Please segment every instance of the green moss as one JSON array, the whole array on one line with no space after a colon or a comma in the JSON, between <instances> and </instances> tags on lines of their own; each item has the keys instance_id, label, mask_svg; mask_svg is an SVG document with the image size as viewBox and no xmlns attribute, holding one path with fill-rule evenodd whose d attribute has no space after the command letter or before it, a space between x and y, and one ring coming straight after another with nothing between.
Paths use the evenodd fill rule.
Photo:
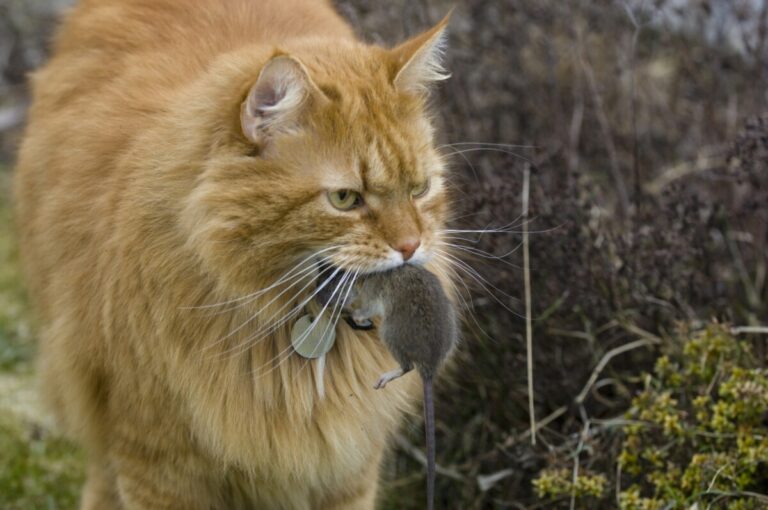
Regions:
<instances>
[{"instance_id":1,"label":"green moss","mask_svg":"<svg viewBox=\"0 0 768 510\"><path fill-rule=\"evenodd\" d=\"M10 173L0 166L0 373L15 383L0 387L0 508L5 510L54 509L75 509L84 477L83 458L76 448L66 441L50 434L39 424L20 417L14 403L26 403L31 398L25 393L34 384L30 375L34 350L26 303L21 281L10 200ZM34 415L33 411L26 410L25 415Z\"/></svg>"},{"instance_id":2,"label":"green moss","mask_svg":"<svg viewBox=\"0 0 768 510\"><path fill-rule=\"evenodd\" d=\"M682 331L667 347L667 353L657 359L653 372L644 376L645 386L634 398L626 416L626 425L622 426L621 450L616 460L619 476L615 483L619 494L607 490L613 472L581 474L573 484L571 469L544 469L532 483L537 495L542 499L569 498L574 494L583 507L607 508L617 499L621 510L649 510L702 508L748 510L768 507L768 473L768 371L752 353L751 345L734 337L726 326L715 323L696 333ZM590 505L584 502L584 497L599 501L600 505Z\"/></svg>"},{"instance_id":3,"label":"green moss","mask_svg":"<svg viewBox=\"0 0 768 510\"><path fill-rule=\"evenodd\" d=\"M635 397L626 418L633 424L624 428L623 448L618 461L622 471L633 483L620 494L621 506L626 509L688 508L695 504L706 505L713 504L713 508L763 508L766 501L759 501L755 494L763 493L768 486L768 424L765 420L765 404L768 400L768 371L757 366L748 343L737 340L724 325L713 324L704 330L683 339L682 345L657 361L654 373L647 376L644 390Z\"/></svg>"},{"instance_id":4,"label":"green moss","mask_svg":"<svg viewBox=\"0 0 768 510\"><path fill-rule=\"evenodd\" d=\"M81 456L73 445L62 439L47 435L39 426L22 424L16 420L5 417L0 422L0 507L6 510L51 509L69 509L76 508L80 490L84 477Z\"/></svg>"},{"instance_id":5,"label":"green moss","mask_svg":"<svg viewBox=\"0 0 768 510\"><path fill-rule=\"evenodd\" d=\"M10 173L0 166L0 370L23 370L28 369L33 353L33 346L27 314L26 302L21 281L11 208L10 191Z\"/></svg>"},{"instance_id":6,"label":"green moss","mask_svg":"<svg viewBox=\"0 0 768 510\"><path fill-rule=\"evenodd\" d=\"M585 505L584 500L588 498L600 498L605 494L608 481L604 475L579 472L574 481L571 470L565 469L549 469L541 472L533 482L534 488L538 497L548 499L555 499L574 496Z\"/></svg>"}]
</instances>

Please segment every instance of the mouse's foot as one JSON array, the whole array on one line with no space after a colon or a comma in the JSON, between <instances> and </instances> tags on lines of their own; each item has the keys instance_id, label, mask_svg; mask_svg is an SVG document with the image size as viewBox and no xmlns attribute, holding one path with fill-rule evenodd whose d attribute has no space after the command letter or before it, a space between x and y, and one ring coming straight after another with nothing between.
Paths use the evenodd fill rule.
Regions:
<instances>
[{"instance_id":1,"label":"mouse's foot","mask_svg":"<svg viewBox=\"0 0 768 510\"><path fill-rule=\"evenodd\" d=\"M380 389L384 388L387 384L393 380L401 377L409 371L402 368L398 368L382 375L374 386L375 389Z\"/></svg>"}]
</instances>

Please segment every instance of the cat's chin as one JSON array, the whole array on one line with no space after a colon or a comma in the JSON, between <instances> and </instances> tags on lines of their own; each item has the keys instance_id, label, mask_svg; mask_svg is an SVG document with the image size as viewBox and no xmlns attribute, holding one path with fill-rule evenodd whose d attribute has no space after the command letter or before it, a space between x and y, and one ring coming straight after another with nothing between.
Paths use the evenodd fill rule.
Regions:
<instances>
[{"instance_id":1,"label":"cat's chin","mask_svg":"<svg viewBox=\"0 0 768 510\"><path fill-rule=\"evenodd\" d=\"M394 254L390 257L363 265L362 267L358 266L353 268L346 267L328 262L323 262L318 259L316 263L319 273L326 272L331 274L337 271L339 276L349 272L356 272L361 275L388 271L404 265L411 265L422 266L427 264L431 257L425 253L419 252L410 259L406 261L398 254Z\"/></svg>"},{"instance_id":2,"label":"cat's chin","mask_svg":"<svg viewBox=\"0 0 768 510\"><path fill-rule=\"evenodd\" d=\"M392 258L373 265L369 268L360 272L360 274L367 274L383 272L387 271L406 265L422 266L429 260L425 257L414 257L406 262L399 256L396 258Z\"/></svg>"},{"instance_id":3,"label":"cat's chin","mask_svg":"<svg viewBox=\"0 0 768 510\"><path fill-rule=\"evenodd\" d=\"M410 263L404 261L398 257L398 259L389 259L380 262L374 265L369 269L365 271L364 270L364 274L368 274L382 272L397 268L405 264Z\"/></svg>"}]
</instances>

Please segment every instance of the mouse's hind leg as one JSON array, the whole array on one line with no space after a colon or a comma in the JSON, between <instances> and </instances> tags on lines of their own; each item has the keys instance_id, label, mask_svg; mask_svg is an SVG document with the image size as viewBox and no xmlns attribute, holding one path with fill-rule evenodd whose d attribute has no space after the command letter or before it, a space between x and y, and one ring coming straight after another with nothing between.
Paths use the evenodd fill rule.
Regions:
<instances>
[{"instance_id":1,"label":"mouse's hind leg","mask_svg":"<svg viewBox=\"0 0 768 510\"><path fill-rule=\"evenodd\" d=\"M375 389L380 389L384 388L387 384L393 380L401 377L412 370L412 367L403 367L393 370L382 375L374 386Z\"/></svg>"}]
</instances>

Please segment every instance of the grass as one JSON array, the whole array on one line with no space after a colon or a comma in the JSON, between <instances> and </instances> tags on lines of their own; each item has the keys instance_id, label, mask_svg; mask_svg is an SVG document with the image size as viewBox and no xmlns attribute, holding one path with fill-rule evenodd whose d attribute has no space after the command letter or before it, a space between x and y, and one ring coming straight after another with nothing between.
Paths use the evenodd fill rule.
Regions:
<instances>
[{"instance_id":1,"label":"grass","mask_svg":"<svg viewBox=\"0 0 768 510\"><path fill-rule=\"evenodd\" d=\"M32 368L35 346L27 306L21 281L10 202L10 171L0 166L0 507L4 510L19 510L44 509L51 510L76 508L80 489L84 478L83 457L77 448L51 431L48 421L38 405Z\"/></svg>"},{"instance_id":2,"label":"grass","mask_svg":"<svg viewBox=\"0 0 768 510\"><path fill-rule=\"evenodd\" d=\"M10 416L4 416L0 421L0 507L6 510L49 509L71 509L76 508L79 496L79 490L83 480L82 457L75 447L68 442L47 433L39 425Z\"/></svg>"},{"instance_id":3,"label":"grass","mask_svg":"<svg viewBox=\"0 0 768 510\"><path fill-rule=\"evenodd\" d=\"M26 315L26 304L19 274L18 255L13 228L10 200L10 172L0 166L0 217L0 370L5 371L24 372L28 371L33 352L33 343L31 337L29 325Z\"/></svg>"}]
</instances>

